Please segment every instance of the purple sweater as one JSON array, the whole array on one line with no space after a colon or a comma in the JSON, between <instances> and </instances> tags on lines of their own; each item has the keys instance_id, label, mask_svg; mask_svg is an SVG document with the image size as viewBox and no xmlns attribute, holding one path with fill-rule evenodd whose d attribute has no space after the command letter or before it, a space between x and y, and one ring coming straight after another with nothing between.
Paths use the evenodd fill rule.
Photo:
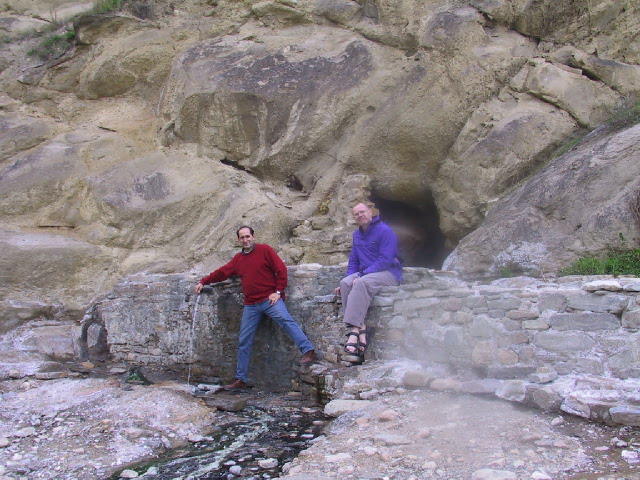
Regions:
<instances>
[{"instance_id":1,"label":"purple sweater","mask_svg":"<svg viewBox=\"0 0 640 480\"><path fill-rule=\"evenodd\" d=\"M349 256L349 262L347 272L347 276L357 272L362 272L363 275L386 270L390 271L394 276L398 282L402 282L402 265L399 259L397 237L390 227L381 221L377 215L371 221L366 231L364 233L360 227L353 233L353 244L351 252Z\"/></svg>"}]
</instances>

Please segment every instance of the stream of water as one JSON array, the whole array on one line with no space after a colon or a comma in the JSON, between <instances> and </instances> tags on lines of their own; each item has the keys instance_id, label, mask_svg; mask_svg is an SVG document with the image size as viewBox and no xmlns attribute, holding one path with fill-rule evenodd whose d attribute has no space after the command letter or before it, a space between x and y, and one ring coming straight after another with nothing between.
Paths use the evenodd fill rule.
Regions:
<instances>
[{"instance_id":1,"label":"stream of water","mask_svg":"<svg viewBox=\"0 0 640 480\"><path fill-rule=\"evenodd\" d=\"M191 372L193 360L193 344L195 333L195 325L196 325L199 302L201 294L198 294L196 300L190 328L190 334L188 356L188 367L187 384L190 385L191 377Z\"/></svg>"},{"instance_id":2,"label":"stream of water","mask_svg":"<svg viewBox=\"0 0 640 480\"><path fill-rule=\"evenodd\" d=\"M213 434L200 441L181 448L172 450L156 460L128 468L137 472L140 478L151 480L192 480L267 479L277 477L285 464L295 458L302 449L306 448L309 441L321 434L326 420L321 409L309 408L285 408L281 407L269 409L254 407L249 407L237 414L232 414L218 426ZM117 480L119 473L108 479Z\"/></svg>"}]
</instances>

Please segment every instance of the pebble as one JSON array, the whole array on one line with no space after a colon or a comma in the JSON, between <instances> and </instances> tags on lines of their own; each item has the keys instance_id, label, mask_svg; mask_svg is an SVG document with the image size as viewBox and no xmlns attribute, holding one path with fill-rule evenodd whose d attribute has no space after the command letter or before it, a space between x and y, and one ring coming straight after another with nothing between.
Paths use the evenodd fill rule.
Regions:
<instances>
[{"instance_id":1,"label":"pebble","mask_svg":"<svg viewBox=\"0 0 640 480\"><path fill-rule=\"evenodd\" d=\"M19 430L14 433L14 436L22 438L30 436L35 435L36 431L34 427L26 427Z\"/></svg>"},{"instance_id":2,"label":"pebble","mask_svg":"<svg viewBox=\"0 0 640 480\"><path fill-rule=\"evenodd\" d=\"M535 471L531 476L532 479L535 480L552 480L552 477L551 477L545 473L540 471Z\"/></svg>"},{"instance_id":3,"label":"pebble","mask_svg":"<svg viewBox=\"0 0 640 480\"><path fill-rule=\"evenodd\" d=\"M329 463L334 463L351 460L352 458L351 454L345 453L336 453L338 454L329 455L325 456L325 460Z\"/></svg>"},{"instance_id":4,"label":"pebble","mask_svg":"<svg viewBox=\"0 0 640 480\"><path fill-rule=\"evenodd\" d=\"M374 441L383 445L388 445L386 446L395 445L407 445L413 443L412 439L402 435L386 434L379 434L374 437Z\"/></svg>"},{"instance_id":5,"label":"pebble","mask_svg":"<svg viewBox=\"0 0 640 480\"><path fill-rule=\"evenodd\" d=\"M517 477L515 473L510 471L489 469L482 469L475 471L472 475L472 480L517 480Z\"/></svg>"},{"instance_id":6,"label":"pebble","mask_svg":"<svg viewBox=\"0 0 640 480\"><path fill-rule=\"evenodd\" d=\"M551 421L551 425L554 426L562 425L564 422L564 418L559 416L560 417L556 417Z\"/></svg>"},{"instance_id":7,"label":"pebble","mask_svg":"<svg viewBox=\"0 0 640 480\"><path fill-rule=\"evenodd\" d=\"M380 413L377 417L379 421L384 422L390 421L398 419L400 415L397 411L390 409L389 409Z\"/></svg>"},{"instance_id":8,"label":"pebble","mask_svg":"<svg viewBox=\"0 0 640 480\"><path fill-rule=\"evenodd\" d=\"M628 446L628 443L616 437L615 437L611 439L610 443L615 446L619 448L622 448Z\"/></svg>"},{"instance_id":9,"label":"pebble","mask_svg":"<svg viewBox=\"0 0 640 480\"><path fill-rule=\"evenodd\" d=\"M369 423L369 419L365 417L360 417L355 420L355 422L356 424L361 427L366 427Z\"/></svg>"},{"instance_id":10,"label":"pebble","mask_svg":"<svg viewBox=\"0 0 640 480\"><path fill-rule=\"evenodd\" d=\"M363 400L371 400L377 398L380 394L379 390L374 389L369 391L360 393L359 397Z\"/></svg>"},{"instance_id":11,"label":"pebble","mask_svg":"<svg viewBox=\"0 0 640 480\"><path fill-rule=\"evenodd\" d=\"M237 465L233 465L235 466L230 467L229 472L233 474L234 475L239 476L242 472L242 467Z\"/></svg>"},{"instance_id":12,"label":"pebble","mask_svg":"<svg viewBox=\"0 0 640 480\"><path fill-rule=\"evenodd\" d=\"M0 448L4 448L11 444L8 438L4 437L0 437Z\"/></svg>"},{"instance_id":13,"label":"pebble","mask_svg":"<svg viewBox=\"0 0 640 480\"><path fill-rule=\"evenodd\" d=\"M274 468L278 466L278 460L274 458L267 458L269 459L260 460L259 459L258 464L261 468L265 469L269 469Z\"/></svg>"},{"instance_id":14,"label":"pebble","mask_svg":"<svg viewBox=\"0 0 640 480\"><path fill-rule=\"evenodd\" d=\"M338 473L345 475L349 475L354 473L355 469L353 465L345 465L347 466L342 466L338 469Z\"/></svg>"},{"instance_id":15,"label":"pebble","mask_svg":"<svg viewBox=\"0 0 640 480\"><path fill-rule=\"evenodd\" d=\"M42 380L51 380L56 379L65 378L69 376L69 373L64 371L59 371L61 372L38 372L35 374L35 378Z\"/></svg>"},{"instance_id":16,"label":"pebble","mask_svg":"<svg viewBox=\"0 0 640 480\"><path fill-rule=\"evenodd\" d=\"M136 478L140 475L138 473L134 471L129 469L126 469L122 471L119 476L121 478Z\"/></svg>"}]
</instances>

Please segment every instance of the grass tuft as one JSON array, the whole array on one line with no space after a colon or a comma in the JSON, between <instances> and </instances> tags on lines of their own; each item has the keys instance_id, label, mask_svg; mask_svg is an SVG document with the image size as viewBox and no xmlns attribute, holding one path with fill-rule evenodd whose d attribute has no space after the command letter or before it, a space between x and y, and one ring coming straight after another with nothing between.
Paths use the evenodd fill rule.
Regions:
<instances>
[{"instance_id":1,"label":"grass tuft","mask_svg":"<svg viewBox=\"0 0 640 480\"><path fill-rule=\"evenodd\" d=\"M73 44L75 37L75 31L72 29L64 31L61 33L53 33L45 36L41 42L34 48L28 51L27 55L38 58L41 60L46 61L63 55Z\"/></svg>"},{"instance_id":2,"label":"grass tuft","mask_svg":"<svg viewBox=\"0 0 640 480\"><path fill-rule=\"evenodd\" d=\"M601 259L593 257L584 257L579 259L570 266L560 271L560 275L612 275L616 276L623 275L631 275L640 276L640 248L636 249L610 252L605 258Z\"/></svg>"},{"instance_id":3,"label":"grass tuft","mask_svg":"<svg viewBox=\"0 0 640 480\"><path fill-rule=\"evenodd\" d=\"M126 0L97 0L94 4L91 12L94 14L100 14L107 13L115 11L122 9L124 4Z\"/></svg>"},{"instance_id":4,"label":"grass tuft","mask_svg":"<svg viewBox=\"0 0 640 480\"><path fill-rule=\"evenodd\" d=\"M622 129L630 127L636 124L640 123L640 101L627 100L623 106L614 112L609 121L612 126L617 129Z\"/></svg>"},{"instance_id":5,"label":"grass tuft","mask_svg":"<svg viewBox=\"0 0 640 480\"><path fill-rule=\"evenodd\" d=\"M136 17L142 19L154 19L156 15L154 3L148 0L97 0L94 4L91 13L96 14L103 14L117 11L126 10Z\"/></svg>"}]
</instances>

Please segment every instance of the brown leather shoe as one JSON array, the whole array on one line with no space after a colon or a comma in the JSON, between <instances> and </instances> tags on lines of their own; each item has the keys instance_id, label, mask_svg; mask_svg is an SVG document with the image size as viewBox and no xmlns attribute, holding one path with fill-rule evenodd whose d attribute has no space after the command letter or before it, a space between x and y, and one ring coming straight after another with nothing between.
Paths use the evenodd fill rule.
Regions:
<instances>
[{"instance_id":1,"label":"brown leather shoe","mask_svg":"<svg viewBox=\"0 0 640 480\"><path fill-rule=\"evenodd\" d=\"M227 391L232 391L243 390L248 388L246 383L240 379L236 379L235 381L230 384L224 386L223 389Z\"/></svg>"},{"instance_id":2,"label":"brown leather shoe","mask_svg":"<svg viewBox=\"0 0 640 480\"><path fill-rule=\"evenodd\" d=\"M299 364L304 366L313 364L315 362L316 358L315 351L313 350L309 350L304 354L299 363Z\"/></svg>"}]
</instances>

